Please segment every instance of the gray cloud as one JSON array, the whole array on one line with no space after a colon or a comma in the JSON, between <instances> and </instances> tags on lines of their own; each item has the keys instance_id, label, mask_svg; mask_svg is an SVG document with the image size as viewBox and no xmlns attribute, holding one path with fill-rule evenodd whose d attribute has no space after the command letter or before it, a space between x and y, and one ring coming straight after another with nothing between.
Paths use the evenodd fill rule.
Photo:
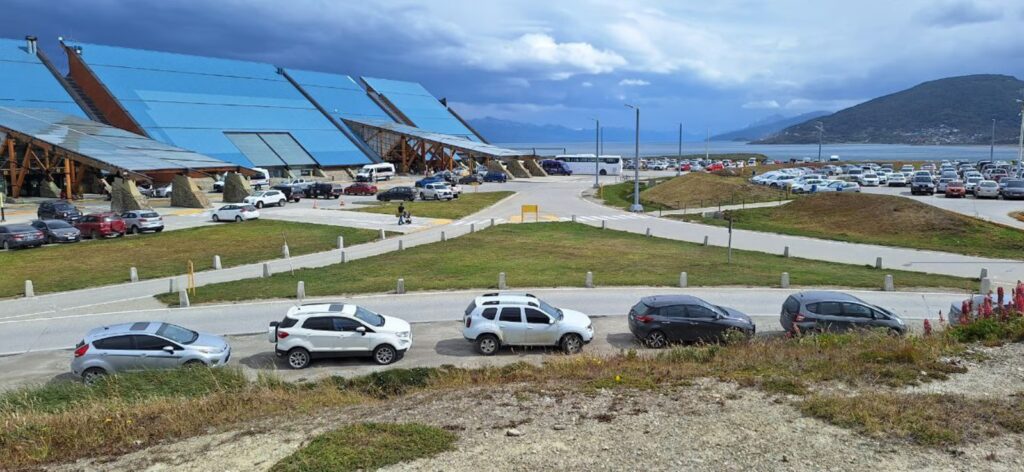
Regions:
<instances>
[{"instance_id":1,"label":"gray cloud","mask_svg":"<svg viewBox=\"0 0 1024 472\"><path fill-rule=\"evenodd\" d=\"M945 28L971 24L986 23L998 20L1003 17L1003 11L998 7L984 4L970 0L952 0L944 3L938 2L921 10L920 15L926 24Z\"/></svg>"}]
</instances>

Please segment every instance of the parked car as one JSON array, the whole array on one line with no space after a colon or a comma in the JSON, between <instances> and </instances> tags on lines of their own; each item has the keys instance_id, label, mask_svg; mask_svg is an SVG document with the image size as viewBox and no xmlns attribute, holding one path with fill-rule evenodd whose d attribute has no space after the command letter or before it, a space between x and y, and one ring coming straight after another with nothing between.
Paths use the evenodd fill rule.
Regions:
<instances>
[{"instance_id":1,"label":"parked car","mask_svg":"<svg viewBox=\"0 0 1024 472\"><path fill-rule=\"evenodd\" d=\"M378 188L374 185L362 182L357 182L345 187L343 191L345 195L365 195L367 196L374 195L378 192Z\"/></svg>"},{"instance_id":2,"label":"parked car","mask_svg":"<svg viewBox=\"0 0 1024 472\"><path fill-rule=\"evenodd\" d=\"M120 237L126 235L126 228L124 220L118 215L111 212L105 212L86 215L74 226L80 230L82 235L94 239L114 237Z\"/></svg>"},{"instance_id":3,"label":"parked car","mask_svg":"<svg viewBox=\"0 0 1024 472\"><path fill-rule=\"evenodd\" d=\"M888 175L888 181L887 185L890 187L903 187L907 185L907 179L905 175L901 173L895 172Z\"/></svg>"},{"instance_id":4,"label":"parked car","mask_svg":"<svg viewBox=\"0 0 1024 472\"><path fill-rule=\"evenodd\" d=\"M976 185L974 194L976 198L999 198L999 183L993 180L983 180Z\"/></svg>"},{"instance_id":5,"label":"parked car","mask_svg":"<svg viewBox=\"0 0 1024 472\"><path fill-rule=\"evenodd\" d=\"M430 199L437 200L450 200L454 199L454 195L449 187L445 183L439 182L432 182L424 185L419 192L419 196L421 200L426 200Z\"/></svg>"},{"instance_id":6,"label":"parked car","mask_svg":"<svg viewBox=\"0 0 1024 472\"><path fill-rule=\"evenodd\" d=\"M858 175L857 182L862 186L879 186L880 182L878 175L872 172L866 172Z\"/></svg>"},{"instance_id":7,"label":"parked car","mask_svg":"<svg viewBox=\"0 0 1024 472\"><path fill-rule=\"evenodd\" d=\"M53 201L47 201L40 203L37 212L37 218L41 220L48 220L59 219L73 224L81 219L82 213L71 203L65 200L55 200Z\"/></svg>"},{"instance_id":8,"label":"parked car","mask_svg":"<svg viewBox=\"0 0 1024 472\"><path fill-rule=\"evenodd\" d=\"M289 184L279 184L271 187L271 190L279 191L284 195L286 200L290 202L299 202L304 192L304 186L296 186Z\"/></svg>"},{"instance_id":9,"label":"parked car","mask_svg":"<svg viewBox=\"0 0 1024 472\"><path fill-rule=\"evenodd\" d=\"M628 324L631 332L636 339L653 348L662 348L673 342L692 341L709 341L724 340L731 332L746 337L754 336L755 327L750 317L734 309L714 305L694 296L684 295L643 297L628 313Z\"/></svg>"},{"instance_id":10,"label":"parked car","mask_svg":"<svg viewBox=\"0 0 1024 472\"><path fill-rule=\"evenodd\" d=\"M260 216L258 209L251 205L245 204L227 204L214 211L212 215L212 220L216 222L223 221L231 221L240 222L248 220L256 219Z\"/></svg>"},{"instance_id":11,"label":"parked car","mask_svg":"<svg viewBox=\"0 0 1024 472\"><path fill-rule=\"evenodd\" d=\"M46 243L72 243L81 241L81 232L76 228L64 220L51 219L45 220L35 220L30 224L35 229L42 232Z\"/></svg>"},{"instance_id":12,"label":"parked car","mask_svg":"<svg viewBox=\"0 0 1024 472\"><path fill-rule=\"evenodd\" d=\"M10 225L0 226L0 245L5 250L9 250L28 247L38 247L44 244L46 240L43 232L29 225L15 224Z\"/></svg>"},{"instance_id":13,"label":"parked car","mask_svg":"<svg viewBox=\"0 0 1024 472\"><path fill-rule=\"evenodd\" d=\"M147 210L126 211L120 215L124 221L129 233L134 234L147 231L162 232L164 228L164 223L162 217L154 211Z\"/></svg>"},{"instance_id":14,"label":"parked car","mask_svg":"<svg viewBox=\"0 0 1024 472\"><path fill-rule=\"evenodd\" d=\"M276 190L269 190L265 191L258 191L244 198L243 203L255 206L258 210L269 205L274 205L282 207L286 205L287 197L283 192Z\"/></svg>"},{"instance_id":15,"label":"parked car","mask_svg":"<svg viewBox=\"0 0 1024 472\"><path fill-rule=\"evenodd\" d=\"M911 195L917 195L921 194L928 195L934 195L935 191L935 184L930 175L925 175L915 174L911 182Z\"/></svg>"},{"instance_id":16,"label":"parked car","mask_svg":"<svg viewBox=\"0 0 1024 472\"><path fill-rule=\"evenodd\" d=\"M315 182L312 183L304 189L303 194L306 198L321 198L335 199L340 198L343 192L343 188L338 184L327 182Z\"/></svg>"},{"instance_id":17,"label":"parked car","mask_svg":"<svg viewBox=\"0 0 1024 472\"><path fill-rule=\"evenodd\" d=\"M231 349L227 341L219 336L193 331L173 324L162 322L134 322L100 327L89 331L75 347L71 364L71 373L81 377L86 384L91 384L106 374L143 370L164 369L191 366L224 367L230 359Z\"/></svg>"},{"instance_id":18,"label":"parked car","mask_svg":"<svg viewBox=\"0 0 1024 472\"><path fill-rule=\"evenodd\" d=\"M857 182L847 181L833 181L826 186L818 188L818 192L838 192L857 193L861 192L861 187Z\"/></svg>"},{"instance_id":19,"label":"parked car","mask_svg":"<svg viewBox=\"0 0 1024 472\"><path fill-rule=\"evenodd\" d=\"M172 183L168 183L164 185L158 185L154 184L151 188L150 193L146 196L157 198L169 198L173 190L173 186Z\"/></svg>"},{"instance_id":20,"label":"parked car","mask_svg":"<svg viewBox=\"0 0 1024 472\"><path fill-rule=\"evenodd\" d=\"M507 175L503 172L493 171L488 171L483 177L483 182L494 182L505 183L508 179Z\"/></svg>"},{"instance_id":21,"label":"parked car","mask_svg":"<svg viewBox=\"0 0 1024 472\"><path fill-rule=\"evenodd\" d=\"M482 175L476 174L471 174L461 177L458 181L459 184L466 185L478 184L483 183L484 180Z\"/></svg>"},{"instance_id":22,"label":"parked car","mask_svg":"<svg viewBox=\"0 0 1024 472\"><path fill-rule=\"evenodd\" d=\"M440 175L432 175L434 176L426 177L416 181L414 185L417 188L422 188L428 184L433 183L445 182L445 179Z\"/></svg>"},{"instance_id":23,"label":"parked car","mask_svg":"<svg viewBox=\"0 0 1024 472\"><path fill-rule=\"evenodd\" d=\"M224 189L225 181L223 180L218 180L220 179L213 181L213 191L216 193L223 193Z\"/></svg>"},{"instance_id":24,"label":"parked car","mask_svg":"<svg viewBox=\"0 0 1024 472\"><path fill-rule=\"evenodd\" d=\"M1004 199L1019 199L1024 198L1024 180L1018 179L1012 179L1006 178L999 182L1002 187L1001 194Z\"/></svg>"},{"instance_id":25,"label":"parked car","mask_svg":"<svg viewBox=\"0 0 1024 472\"><path fill-rule=\"evenodd\" d=\"M589 316L576 311L556 308L532 295L524 293L486 293L475 298L465 310L463 321L463 335L466 340L474 343L479 353L485 355L493 355L503 346L556 346L568 354L579 353L593 337L593 327Z\"/></svg>"},{"instance_id":26,"label":"parked car","mask_svg":"<svg viewBox=\"0 0 1024 472\"><path fill-rule=\"evenodd\" d=\"M547 159L540 162L541 166L546 173L550 175L572 175L572 171L570 170L565 162L552 159Z\"/></svg>"},{"instance_id":27,"label":"parked car","mask_svg":"<svg viewBox=\"0 0 1024 472\"><path fill-rule=\"evenodd\" d=\"M806 193L814 193L831 183L827 180L818 178L809 178L794 182L790 186L791 192L795 194Z\"/></svg>"},{"instance_id":28,"label":"parked car","mask_svg":"<svg viewBox=\"0 0 1024 472\"><path fill-rule=\"evenodd\" d=\"M908 330L903 320L892 312L845 293L830 291L806 291L791 295L785 301L782 307L780 321L785 331L803 333L833 331L843 331L859 328L884 328L895 334L903 335Z\"/></svg>"},{"instance_id":29,"label":"parked car","mask_svg":"<svg viewBox=\"0 0 1024 472\"><path fill-rule=\"evenodd\" d=\"M945 193L947 185L955 179L950 178L946 177L941 177L935 185L935 189L937 193Z\"/></svg>"},{"instance_id":30,"label":"parked car","mask_svg":"<svg viewBox=\"0 0 1024 472\"><path fill-rule=\"evenodd\" d=\"M453 184L448 184L448 186L452 193L454 198L459 198L463 192L462 188L460 185L452 183Z\"/></svg>"},{"instance_id":31,"label":"parked car","mask_svg":"<svg viewBox=\"0 0 1024 472\"><path fill-rule=\"evenodd\" d=\"M378 193L376 197L378 201L391 201L396 200L413 201L416 197L416 192L414 188L405 186L401 186L399 187L394 187L383 192Z\"/></svg>"},{"instance_id":32,"label":"parked car","mask_svg":"<svg viewBox=\"0 0 1024 472\"><path fill-rule=\"evenodd\" d=\"M271 322L268 331L269 341L274 343L276 356L286 359L289 366L294 369L306 368L315 358L355 356L370 356L377 364L386 365L399 360L412 345L411 327L409 323L398 318L381 315L360 306L340 303L314 303L291 307L281 322Z\"/></svg>"},{"instance_id":33,"label":"parked car","mask_svg":"<svg viewBox=\"0 0 1024 472\"><path fill-rule=\"evenodd\" d=\"M966 189L963 181L955 180L947 183L944 194L946 198L964 198L966 195Z\"/></svg>"},{"instance_id":34,"label":"parked car","mask_svg":"<svg viewBox=\"0 0 1024 472\"><path fill-rule=\"evenodd\" d=\"M979 176L971 176L966 178L965 187L967 193L973 194L978 183L984 179Z\"/></svg>"}]
</instances>

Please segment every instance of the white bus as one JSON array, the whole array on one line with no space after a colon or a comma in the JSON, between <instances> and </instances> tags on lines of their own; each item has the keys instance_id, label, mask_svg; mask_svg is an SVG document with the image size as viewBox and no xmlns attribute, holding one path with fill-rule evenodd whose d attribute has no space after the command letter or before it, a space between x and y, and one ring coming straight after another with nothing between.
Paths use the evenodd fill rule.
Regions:
<instances>
[{"instance_id":1,"label":"white bus","mask_svg":"<svg viewBox=\"0 0 1024 472\"><path fill-rule=\"evenodd\" d=\"M597 160L594 154L575 154L573 155L561 155L555 156L555 160L564 162L574 175L581 174L590 174L595 172L595 160ZM597 164L597 172L601 175L620 175L622 172L622 159L620 156L602 155Z\"/></svg>"}]
</instances>

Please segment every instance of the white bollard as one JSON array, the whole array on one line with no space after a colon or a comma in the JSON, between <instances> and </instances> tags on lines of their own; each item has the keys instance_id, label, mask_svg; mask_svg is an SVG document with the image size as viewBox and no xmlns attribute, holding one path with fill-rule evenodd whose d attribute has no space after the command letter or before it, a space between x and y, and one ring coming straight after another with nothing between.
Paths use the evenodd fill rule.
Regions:
<instances>
[{"instance_id":1,"label":"white bollard","mask_svg":"<svg viewBox=\"0 0 1024 472\"><path fill-rule=\"evenodd\" d=\"M790 250L789 246L785 246L784 248L783 257L787 258L790 257Z\"/></svg>"},{"instance_id":2,"label":"white bollard","mask_svg":"<svg viewBox=\"0 0 1024 472\"><path fill-rule=\"evenodd\" d=\"M470 226L470 233L474 233L475 231L475 223L471 223Z\"/></svg>"},{"instance_id":3,"label":"white bollard","mask_svg":"<svg viewBox=\"0 0 1024 472\"><path fill-rule=\"evenodd\" d=\"M594 287L593 278L593 272L589 270L586 274L585 281L585 287L588 288L592 288Z\"/></svg>"},{"instance_id":4,"label":"white bollard","mask_svg":"<svg viewBox=\"0 0 1024 472\"><path fill-rule=\"evenodd\" d=\"M139 278L138 276L138 272L137 268L133 266L133 267L130 268L130 281L133 283L138 282Z\"/></svg>"},{"instance_id":5,"label":"white bollard","mask_svg":"<svg viewBox=\"0 0 1024 472\"><path fill-rule=\"evenodd\" d=\"M979 293L982 295L987 295L991 290L991 279L987 277L981 279L980 284L980 288Z\"/></svg>"},{"instance_id":6,"label":"white bollard","mask_svg":"<svg viewBox=\"0 0 1024 472\"><path fill-rule=\"evenodd\" d=\"M601 229L606 229L606 220L601 220Z\"/></svg>"},{"instance_id":7,"label":"white bollard","mask_svg":"<svg viewBox=\"0 0 1024 472\"><path fill-rule=\"evenodd\" d=\"M574 214L573 216L572 214L571 221L574 223L578 222L577 221L577 216Z\"/></svg>"},{"instance_id":8,"label":"white bollard","mask_svg":"<svg viewBox=\"0 0 1024 472\"><path fill-rule=\"evenodd\" d=\"M35 296L34 293L34 286L32 281L30 280L25 280L24 287L24 293L26 298L30 298Z\"/></svg>"},{"instance_id":9,"label":"white bollard","mask_svg":"<svg viewBox=\"0 0 1024 472\"><path fill-rule=\"evenodd\" d=\"M506 276L505 272L501 272L500 274L499 272L498 283L498 288L499 290L503 290L507 289Z\"/></svg>"},{"instance_id":10,"label":"white bollard","mask_svg":"<svg viewBox=\"0 0 1024 472\"><path fill-rule=\"evenodd\" d=\"M888 273L885 277L883 286L883 290L886 291L893 291L895 290L894 285L894 280L892 275Z\"/></svg>"},{"instance_id":11,"label":"white bollard","mask_svg":"<svg viewBox=\"0 0 1024 472\"><path fill-rule=\"evenodd\" d=\"M290 251L287 243L286 243L282 246L282 250L283 258L287 259L290 258Z\"/></svg>"},{"instance_id":12,"label":"white bollard","mask_svg":"<svg viewBox=\"0 0 1024 472\"><path fill-rule=\"evenodd\" d=\"M790 284L790 281L788 272L783 272L781 276L781 280L780 283L781 288L789 288Z\"/></svg>"},{"instance_id":13,"label":"white bollard","mask_svg":"<svg viewBox=\"0 0 1024 472\"><path fill-rule=\"evenodd\" d=\"M650 227L649 226L646 230L646 235L647 237L651 237L652 236L652 232Z\"/></svg>"},{"instance_id":14,"label":"white bollard","mask_svg":"<svg viewBox=\"0 0 1024 472\"><path fill-rule=\"evenodd\" d=\"M344 237L342 236L338 236L337 241L337 246L339 250L344 249Z\"/></svg>"},{"instance_id":15,"label":"white bollard","mask_svg":"<svg viewBox=\"0 0 1024 472\"><path fill-rule=\"evenodd\" d=\"M980 273L979 280L982 279L984 279L988 277L988 272L987 268L982 268Z\"/></svg>"},{"instance_id":16,"label":"white bollard","mask_svg":"<svg viewBox=\"0 0 1024 472\"><path fill-rule=\"evenodd\" d=\"M271 276L271 273L270 268L268 263L263 263L262 266L262 276L263 278L267 278Z\"/></svg>"},{"instance_id":17,"label":"white bollard","mask_svg":"<svg viewBox=\"0 0 1024 472\"><path fill-rule=\"evenodd\" d=\"M176 277L174 277L169 280L169 292L167 293L175 293L179 291L178 285L179 287L178 281Z\"/></svg>"},{"instance_id":18,"label":"white bollard","mask_svg":"<svg viewBox=\"0 0 1024 472\"><path fill-rule=\"evenodd\" d=\"M405 292L405 287L404 278L400 278L397 280L396 289L396 293L399 294L404 294Z\"/></svg>"},{"instance_id":19,"label":"white bollard","mask_svg":"<svg viewBox=\"0 0 1024 472\"><path fill-rule=\"evenodd\" d=\"M876 269L882 269L882 257L876 257L875 266Z\"/></svg>"},{"instance_id":20,"label":"white bollard","mask_svg":"<svg viewBox=\"0 0 1024 472\"><path fill-rule=\"evenodd\" d=\"M340 262L343 263L347 263L346 253L343 249L340 253Z\"/></svg>"},{"instance_id":21,"label":"white bollard","mask_svg":"<svg viewBox=\"0 0 1024 472\"><path fill-rule=\"evenodd\" d=\"M187 290L182 290L178 292L179 294L179 301L178 308L187 308L190 306L190 302Z\"/></svg>"},{"instance_id":22,"label":"white bollard","mask_svg":"<svg viewBox=\"0 0 1024 472\"><path fill-rule=\"evenodd\" d=\"M679 278L679 287L682 288L686 288L688 285L688 276L687 272L681 272Z\"/></svg>"},{"instance_id":23,"label":"white bollard","mask_svg":"<svg viewBox=\"0 0 1024 472\"><path fill-rule=\"evenodd\" d=\"M495 222L495 218L491 218L490 221L490 227L494 227L496 223Z\"/></svg>"},{"instance_id":24,"label":"white bollard","mask_svg":"<svg viewBox=\"0 0 1024 472\"><path fill-rule=\"evenodd\" d=\"M384 229L382 227L379 231L379 239L381 240L385 240L386 238L386 233Z\"/></svg>"},{"instance_id":25,"label":"white bollard","mask_svg":"<svg viewBox=\"0 0 1024 472\"><path fill-rule=\"evenodd\" d=\"M216 270L221 270L222 268L222 263L221 258L219 255L215 255L213 259L213 268Z\"/></svg>"},{"instance_id":26,"label":"white bollard","mask_svg":"<svg viewBox=\"0 0 1024 472\"><path fill-rule=\"evenodd\" d=\"M703 242L703 246L705 246L705 247L709 245L709 236L706 235L704 238Z\"/></svg>"},{"instance_id":27,"label":"white bollard","mask_svg":"<svg viewBox=\"0 0 1024 472\"><path fill-rule=\"evenodd\" d=\"M445 231L441 231L440 240L441 242L445 242L446 240L446 233Z\"/></svg>"},{"instance_id":28,"label":"white bollard","mask_svg":"<svg viewBox=\"0 0 1024 472\"><path fill-rule=\"evenodd\" d=\"M297 298L300 302L301 301L305 298L305 288L304 281L298 281L297 284Z\"/></svg>"},{"instance_id":29,"label":"white bollard","mask_svg":"<svg viewBox=\"0 0 1024 472\"><path fill-rule=\"evenodd\" d=\"M404 245L403 240L399 239L398 242L398 250L400 251L404 250Z\"/></svg>"}]
</instances>

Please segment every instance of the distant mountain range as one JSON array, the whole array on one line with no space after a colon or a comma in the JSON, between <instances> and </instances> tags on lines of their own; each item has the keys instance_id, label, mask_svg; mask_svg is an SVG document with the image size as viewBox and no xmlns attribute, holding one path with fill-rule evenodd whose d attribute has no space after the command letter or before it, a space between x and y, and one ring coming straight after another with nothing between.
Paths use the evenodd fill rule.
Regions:
<instances>
[{"instance_id":1,"label":"distant mountain range","mask_svg":"<svg viewBox=\"0 0 1024 472\"><path fill-rule=\"evenodd\" d=\"M736 130L712 136L712 141L740 141L747 142L767 138L791 126L802 123L809 120L831 114L827 111L814 111L794 116L788 117L778 114L772 115L757 121L740 130Z\"/></svg>"},{"instance_id":2,"label":"distant mountain range","mask_svg":"<svg viewBox=\"0 0 1024 472\"><path fill-rule=\"evenodd\" d=\"M899 92L877 98L823 117L815 118L786 128L771 136L758 140L757 144L801 144L818 142L817 121L823 124L823 141L829 143L936 144L989 144L992 131L992 119L996 119L995 139L997 143L1017 143L1020 124L1020 105L1015 100L1021 98L1024 82L1012 76L1000 75L970 75L929 81Z\"/></svg>"},{"instance_id":3,"label":"distant mountain range","mask_svg":"<svg viewBox=\"0 0 1024 472\"><path fill-rule=\"evenodd\" d=\"M507 120L490 117L468 120L471 126L481 134L489 141L495 143L546 143L591 142L595 140L595 132L593 128L587 129L575 129L559 125L546 124L538 125ZM632 128L612 127L603 127L603 139L607 142L623 142L634 141L636 131ZM678 132L670 132L641 129L641 140L648 142L674 142L678 140ZM684 134L684 141L704 140L705 135Z\"/></svg>"}]
</instances>

